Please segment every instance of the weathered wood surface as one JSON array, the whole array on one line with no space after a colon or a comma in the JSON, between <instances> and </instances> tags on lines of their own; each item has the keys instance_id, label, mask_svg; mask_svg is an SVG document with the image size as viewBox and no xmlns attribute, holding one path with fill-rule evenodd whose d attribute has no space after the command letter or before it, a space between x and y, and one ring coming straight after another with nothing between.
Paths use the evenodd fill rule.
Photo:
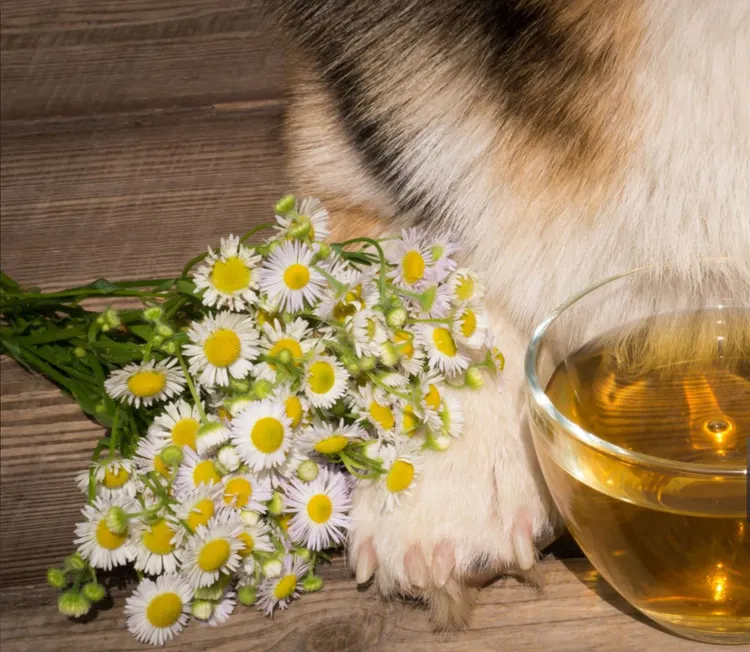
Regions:
<instances>
[{"instance_id":1,"label":"weathered wood surface","mask_svg":"<svg viewBox=\"0 0 750 652\"><path fill-rule=\"evenodd\" d=\"M0 163L0 253L3 269L23 283L52 289L87 282L98 277L138 278L176 274L187 258L228 232L238 233L267 218L273 201L286 190L279 128L283 109L282 53L260 22L260 0L128 0L4 0L0 1L1 150ZM509 578L483 591L469 631L448 637L432 634L423 613L413 605L384 603L357 589L341 559L325 570L326 589L295 604L293 609L269 621L253 610L240 610L227 625L216 629L193 627L171 647L188 650L650 650L711 649L677 639L646 623L601 580L584 559L546 560L542 565L547 583L542 594ZM65 620L56 613L54 592L43 584L44 571L70 551L72 531L82 503L72 476L85 467L100 428L82 416L76 406L45 380L26 373L6 358L0 364L0 646L4 652L27 650L115 650L144 649L125 632L121 591L116 605L85 624ZM558 544L557 554L576 555L576 548Z\"/></svg>"}]
</instances>

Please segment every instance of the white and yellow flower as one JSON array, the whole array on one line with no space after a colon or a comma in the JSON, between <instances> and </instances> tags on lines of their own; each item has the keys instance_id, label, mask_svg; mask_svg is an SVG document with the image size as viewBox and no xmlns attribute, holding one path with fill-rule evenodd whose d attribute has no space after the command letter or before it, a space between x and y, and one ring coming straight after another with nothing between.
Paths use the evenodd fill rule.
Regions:
<instances>
[{"instance_id":1,"label":"white and yellow flower","mask_svg":"<svg viewBox=\"0 0 750 652\"><path fill-rule=\"evenodd\" d=\"M182 538L183 530L175 526L165 518L161 518L150 524L139 523L135 526L133 536L133 545L135 549L135 568L152 575L160 575L164 573L173 573L177 571L180 563L180 553L179 548Z\"/></svg>"},{"instance_id":2,"label":"white and yellow flower","mask_svg":"<svg viewBox=\"0 0 750 652\"><path fill-rule=\"evenodd\" d=\"M290 419L292 429L295 429L307 423L309 417L308 412L309 405L305 396L292 391L288 383L276 388L273 397L275 401L284 404L286 416Z\"/></svg>"},{"instance_id":3,"label":"white and yellow flower","mask_svg":"<svg viewBox=\"0 0 750 652\"><path fill-rule=\"evenodd\" d=\"M307 321L297 317L293 322L284 326L278 322L263 324L263 337L259 345L263 354L271 358L288 359L288 364L298 367L302 365L307 354L315 348L316 341L311 338L312 332ZM271 361L263 361L255 365L253 374L260 379L276 382L277 372L277 365Z\"/></svg>"},{"instance_id":4,"label":"white and yellow flower","mask_svg":"<svg viewBox=\"0 0 750 652\"><path fill-rule=\"evenodd\" d=\"M239 237L231 235L221 240L219 252L214 252L209 246L207 258L194 276L194 281L197 288L204 291L203 302L206 306L225 307L238 312L256 303L257 299L257 265L262 259L248 248L240 244Z\"/></svg>"},{"instance_id":5,"label":"white and yellow flower","mask_svg":"<svg viewBox=\"0 0 750 652\"><path fill-rule=\"evenodd\" d=\"M232 440L244 462L253 470L258 471L275 467L282 464L291 445L291 420L286 413L285 405L273 400L266 399L255 402L234 419L232 423Z\"/></svg>"},{"instance_id":6,"label":"white and yellow flower","mask_svg":"<svg viewBox=\"0 0 750 652\"><path fill-rule=\"evenodd\" d=\"M369 309L365 309L356 313L346 324L346 328L353 342L357 356L362 357L367 355L380 356L382 347L388 339L388 331L382 313Z\"/></svg>"},{"instance_id":7,"label":"white and yellow flower","mask_svg":"<svg viewBox=\"0 0 750 652\"><path fill-rule=\"evenodd\" d=\"M399 357L399 364L406 374L411 375L416 375L424 368L425 354L424 349L420 340L412 330L403 328L395 331L391 340Z\"/></svg>"},{"instance_id":8,"label":"white and yellow flower","mask_svg":"<svg viewBox=\"0 0 750 652\"><path fill-rule=\"evenodd\" d=\"M78 486L82 492L87 493L89 488L90 473L93 472L96 494L98 496L114 496L121 495L132 499L136 494L138 487L136 479L137 465L132 459L123 458L116 456L97 460L92 462L89 471L84 471L75 476Z\"/></svg>"},{"instance_id":9,"label":"white and yellow flower","mask_svg":"<svg viewBox=\"0 0 750 652\"><path fill-rule=\"evenodd\" d=\"M327 239L330 234L329 223L329 214L317 198L304 198L297 208L296 215L292 214L284 216L276 215L276 220L279 226L277 228L282 234L292 237L300 237L311 242L321 242Z\"/></svg>"},{"instance_id":10,"label":"white and yellow flower","mask_svg":"<svg viewBox=\"0 0 750 652\"><path fill-rule=\"evenodd\" d=\"M451 257L459 251L459 246L451 241L447 236L443 235L432 240L429 245L429 249L432 261L432 267L435 279L438 283L442 283L456 268L457 262Z\"/></svg>"},{"instance_id":11,"label":"white and yellow flower","mask_svg":"<svg viewBox=\"0 0 750 652\"><path fill-rule=\"evenodd\" d=\"M281 572L277 577L265 580L259 585L257 607L267 615L271 615L275 609L285 610L291 601L299 597L301 581L308 569L308 564L298 558L288 554L284 559Z\"/></svg>"},{"instance_id":12,"label":"white and yellow flower","mask_svg":"<svg viewBox=\"0 0 750 652\"><path fill-rule=\"evenodd\" d=\"M346 531L352 527L352 519L347 515L351 505L348 485L343 474L332 472L322 467L316 479L306 484L293 477L286 489L286 505L289 512L293 514L289 526L288 532L293 541L311 550L320 551L343 542L346 537Z\"/></svg>"},{"instance_id":13,"label":"white and yellow flower","mask_svg":"<svg viewBox=\"0 0 750 652\"><path fill-rule=\"evenodd\" d=\"M456 340L470 349L479 349L483 347L486 339L489 322L486 312L480 304L475 302L470 302L462 305L455 317L453 324L453 334Z\"/></svg>"},{"instance_id":14,"label":"white and yellow flower","mask_svg":"<svg viewBox=\"0 0 750 652\"><path fill-rule=\"evenodd\" d=\"M429 275L429 267L432 262L431 254L429 249L418 235L416 229L408 229L403 231L400 239L394 241L391 247L392 251L388 254L388 260L394 267L388 275L396 285L413 290L419 290L426 286Z\"/></svg>"},{"instance_id":15,"label":"white and yellow flower","mask_svg":"<svg viewBox=\"0 0 750 652\"><path fill-rule=\"evenodd\" d=\"M220 600L205 600L204 604L210 605L211 609L210 615L206 618L199 618L194 609L193 611L193 617L199 624L210 627L217 626L226 622L233 612L236 606L236 593L233 591L225 591Z\"/></svg>"},{"instance_id":16,"label":"white and yellow flower","mask_svg":"<svg viewBox=\"0 0 750 652\"><path fill-rule=\"evenodd\" d=\"M361 387L353 397L355 401L354 409L358 415L360 421L366 421L376 428L379 435L389 437L394 434L397 421L397 402L393 396L380 389L374 389L369 383Z\"/></svg>"},{"instance_id":17,"label":"white and yellow flower","mask_svg":"<svg viewBox=\"0 0 750 652\"><path fill-rule=\"evenodd\" d=\"M246 473L235 473L225 476L222 481L223 487L223 500L224 504L233 508L250 510L261 513L266 511L265 503L271 499L272 493L270 479Z\"/></svg>"},{"instance_id":18,"label":"white and yellow flower","mask_svg":"<svg viewBox=\"0 0 750 652\"><path fill-rule=\"evenodd\" d=\"M170 444L169 440L150 429L147 436L141 439L138 444L135 454L135 462L140 473L158 472L162 477L167 478L170 474L170 468L166 465L161 457L161 452Z\"/></svg>"},{"instance_id":19,"label":"white and yellow flower","mask_svg":"<svg viewBox=\"0 0 750 652\"><path fill-rule=\"evenodd\" d=\"M221 312L215 315L210 315L201 322L194 323L187 333L191 343L184 346L185 352L189 359L190 373L198 375L200 385L211 388L217 385L224 386L228 385L230 378L243 379L249 374L253 366L252 362L259 352L257 346L259 341L252 317L226 312Z\"/></svg>"},{"instance_id":20,"label":"white and yellow flower","mask_svg":"<svg viewBox=\"0 0 750 652\"><path fill-rule=\"evenodd\" d=\"M183 447L183 460L179 468L175 482L175 491L179 494L185 494L202 485L220 484L221 480L221 475L213 459L200 457L188 447Z\"/></svg>"},{"instance_id":21,"label":"white and yellow flower","mask_svg":"<svg viewBox=\"0 0 750 652\"><path fill-rule=\"evenodd\" d=\"M230 430L224 422L220 421L218 417L211 415L208 419L198 430L196 438L196 449L199 455L203 457L207 457L215 452L225 443L230 439Z\"/></svg>"},{"instance_id":22,"label":"white and yellow flower","mask_svg":"<svg viewBox=\"0 0 750 652\"><path fill-rule=\"evenodd\" d=\"M175 523L187 523L192 533L200 526L207 526L210 521L224 505L223 499L224 489L223 484L201 484L196 488L177 495L178 502L175 508Z\"/></svg>"},{"instance_id":23,"label":"white and yellow flower","mask_svg":"<svg viewBox=\"0 0 750 652\"><path fill-rule=\"evenodd\" d=\"M145 577L126 601L125 608L129 631L141 642L153 645L163 645L180 633L188 621L192 594L191 587L178 575L169 573L160 576L153 580Z\"/></svg>"},{"instance_id":24,"label":"white and yellow flower","mask_svg":"<svg viewBox=\"0 0 750 652\"><path fill-rule=\"evenodd\" d=\"M271 301L278 303L281 310L294 313L302 310L306 303L311 306L323 294L326 284L324 277L312 266L313 250L305 244L296 241L285 242L276 247L262 265L259 276L259 283L262 291L268 294Z\"/></svg>"},{"instance_id":25,"label":"white and yellow flower","mask_svg":"<svg viewBox=\"0 0 750 652\"><path fill-rule=\"evenodd\" d=\"M464 419L461 407L461 403L458 397L449 394L444 396L439 414L441 422L441 432L455 438L460 437L463 431Z\"/></svg>"},{"instance_id":26,"label":"white and yellow flower","mask_svg":"<svg viewBox=\"0 0 750 652\"><path fill-rule=\"evenodd\" d=\"M242 526L233 514L220 512L205 526L199 525L196 529L194 535L188 539L184 548L182 568L182 574L193 589L210 586L219 579L219 575L233 573L239 567L241 559L239 553L243 546L239 538Z\"/></svg>"},{"instance_id":27,"label":"white and yellow flower","mask_svg":"<svg viewBox=\"0 0 750 652\"><path fill-rule=\"evenodd\" d=\"M385 509L392 510L399 506L400 501L412 492L423 466L422 458L418 442L411 441L406 444L381 446L379 453L386 474L378 480Z\"/></svg>"},{"instance_id":28,"label":"white and yellow flower","mask_svg":"<svg viewBox=\"0 0 750 652\"><path fill-rule=\"evenodd\" d=\"M348 373L335 357L329 356L317 356L311 360L307 367L304 383L304 391L311 404L318 408L329 408L345 394L349 377Z\"/></svg>"},{"instance_id":29,"label":"white and yellow flower","mask_svg":"<svg viewBox=\"0 0 750 652\"><path fill-rule=\"evenodd\" d=\"M107 392L113 399L120 400L137 408L141 406L149 406L155 402L166 400L181 393L185 385L185 380L181 369L175 367L178 362L174 359L157 362L153 359L145 363L133 363L126 365L123 369L115 370L105 382L105 388Z\"/></svg>"},{"instance_id":30,"label":"white and yellow flower","mask_svg":"<svg viewBox=\"0 0 750 652\"><path fill-rule=\"evenodd\" d=\"M258 521L255 525L249 525L243 524L242 530L238 536L243 545L239 552L244 567L247 572L252 572L255 565L255 561L253 555L256 553L272 553L275 549L271 540L270 529L266 523L262 521Z\"/></svg>"},{"instance_id":31,"label":"white and yellow flower","mask_svg":"<svg viewBox=\"0 0 750 652\"><path fill-rule=\"evenodd\" d=\"M423 421L433 430L439 430L442 426L442 421L439 414L443 404L443 395L445 390L444 379L441 375L434 372L427 372L420 380L421 398L419 406L419 414Z\"/></svg>"},{"instance_id":32,"label":"white and yellow flower","mask_svg":"<svg viewBox=\"0 0 750 652\"><path fill-rule=\"evenodd\" d=\"M455 338L447 324L422 324L420 335L420 341L428 352L429 369L439 371L449 377L456 375L466 370L470 363L469 359L460 351Z\"/></svg>"},{"instance_id":33,"label":"white and yellow flower","mask_svg":"<svg viewBox=\"0 0 750 652\"><path fill-rule=\"evenodd\" d=\"M197 406L193 406L183 399L166 405L162 413L157 416L149 433L153 432L154 436L165 438L170 443L179 447L187 446L196 451L196 435L200 426L201 416Z\"/></svg>"},{"instance_id":34,"label":"white and yellow flower","mask_svg":"<svg viewBox=\"0 0 750 652\"><path fill-rule=\"evenodd\" d=\"M448 282L454 301L459 303L463 303L480 300L484 294L484 288L482 283L478 276L473 272L464 268L454 271Z\"/></svg>"},{"instance_id":35,"label":"white and yellow flower","mask_svg":"<svg viewBox=\"0 0 750 652\"><path fill-rule=\"evenodd\" d=\"M129 520L125 515L139 511L139 504L123 495L122 497L99 497L90 505L86 505L82 511L86 521L77 525L75 530L76 538L74 542L81 556L88 561L92 567L107 570L132 562L136 553L132 544Z\"/></svg>"},{"instance_id":36,"label":"white and yellow flower","mask_svg":"<svg viewBox=\"0 0 750 652\"><path fill-rule=\"evenodd\" d=\"M369 270L365 271L359 271L346 264L337 264L328 269L329 273L342 284L342 288L331 289L322 297L315 310L315 314L322 319L326 320L330 319L342 324L347 322L359 312L373 307L379 299L379 291L373 279L373 272Z\"/></svg>"},{"instance_id":37,"label":"white and yellow flower","mask_svg":"<svg viewBox=\"0 0 750 652\"><path fill-rule=\"evenodd\" d=\"M316 453L326 455L334 455L339 453L347 446L350 441L360 441L368 438L368 434L358 424L347 425L342 418L337 425L328 421L316 423L305 430L300 437L299 442L300 450L305 453Z\"/></svg>"}]
</instances>

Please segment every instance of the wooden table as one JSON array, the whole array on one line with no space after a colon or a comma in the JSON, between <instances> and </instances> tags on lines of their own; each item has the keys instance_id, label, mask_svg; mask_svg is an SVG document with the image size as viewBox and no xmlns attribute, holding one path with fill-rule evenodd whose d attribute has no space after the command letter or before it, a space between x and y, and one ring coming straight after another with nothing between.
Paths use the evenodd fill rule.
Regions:
<instances>
[{"instance_id":1,"label":"wooden table","mask_svg":"<svg viewBox=\"0 0 750 652\"><path fill-rule=\"evenodd\" d=\"M238 233L269 217L274 200L287 190L279 130L284 104L281 49L261 24L258 0L67 0L2 0L1 215L2 268L21 282L51 289L87 282L97 277L140 278L176 274L186 259L228 232ZM421 610L408 604L385 603L357 587L340 559L325 571L326 589L304 599L270 621L252 609L239 609L227 625L212 630L193 626L171 647L188 650L646 650L675 651L711 649L670 636L637 615L598 576L573 545L561 543L541 565L547 584L541 593L512 579L500 580L482 593L470 630L449 636L433 635ZM44 571L71 551L72 533L82 502L72 476L86 465L100 430L53 386L2 359L2 395L0 553L0 642L3 652L26 650L108 650L145 649L126 633L121 598L86 624L70 622L55 612L55 593L44 585Z\"/></svg>"}]
</instances>

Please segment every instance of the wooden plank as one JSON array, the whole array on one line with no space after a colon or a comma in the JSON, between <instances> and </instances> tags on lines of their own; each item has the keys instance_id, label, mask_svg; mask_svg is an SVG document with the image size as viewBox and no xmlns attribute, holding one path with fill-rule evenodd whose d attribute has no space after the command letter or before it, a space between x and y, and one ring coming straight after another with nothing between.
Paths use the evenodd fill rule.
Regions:
<instances>
[{"instance_id":1,"label":"wooden plank","mask_svg":"<svg viewBox=\"0 0 750 652\"><path fill-rule=\"evenodd\" d=\"M481 593L469 630L449 635L433 634L421 608L405 603L384 603L369 591L359 591L339 558L324 573L326 582L322 592L305 595L286 612L267 619L256 610L240 607L227 623L217 628L190 627L167 649L232 651L255 650L326 652L353 650L404 652L501 650L614 651L707 652L724 648L684 640L668 634L639 615L607 586L585 560L565 562L546 560L541 565L548 584L541 593L513 579L502 579ZM37 585L3 591L1 642L4 652L74 649L83 652L105 650L136 650L145 649L127 634L122 591L115 591L115 607L99 612L91 622L78 623L63 619L55 610L53 591Z\"/></svg>"},{"instance_id":2,"label":"wooden plank","mask_svg":"<svg viewBox=\"0 0 750 652\"><path fill-rule=\"evenodd\" d=\"M116 0L74 0L60 5L44 0L3 0L0 28L0 72L3 82L0 115L4 120L44 116L87 115L113 111L182 106L198 106L281 97L283 93L283 55L267 25L261 20L262 0L224 0L208 3L197 0L130 0L126 3Z\"/></svg>"},{"instance_id":3,"label":"wooden plank","mask_svg":"<svg viewBox=\"0 0 750 652\"><path fill-rule=\"evenodd\" d=\"M3 154L0 164L0 243L3 269L23 283L58 287L92 280L97 277L140 278L176 274L188 259L230 232L243 233L257 223L272 218L272 205L284 191L280 137L281 104L273 102L224 110L212 109L155 112L141 115L10 124L3 124Z\"/></svg>"}]
</instances>

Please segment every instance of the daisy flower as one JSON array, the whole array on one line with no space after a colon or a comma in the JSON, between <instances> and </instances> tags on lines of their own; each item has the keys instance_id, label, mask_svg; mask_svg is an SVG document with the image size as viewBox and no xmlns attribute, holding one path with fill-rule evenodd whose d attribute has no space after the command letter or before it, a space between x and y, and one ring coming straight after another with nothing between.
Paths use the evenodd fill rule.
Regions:
<instances>
[{"instance_id":1,"label":"daisy flower","mask_svg":"<svg viewBox=\"0 0 750 652\"><path fill-rule=\"evenodd\" d=\"M161 457L161 453L165 447L169 445L169 441L155 431L150 430L147 436L141 439L138 444L135 454L135 461L139 471L143 473L156 472L165 478L169 477L170 473L170 469L163 461Z\"/></svg>"},{"instance_id":2,"label":"daisy flower","mask_svg":"<svg viewBox=\"0 0 750 652\"><path fill-rule=\"evenodd\" d=\"M200 526L206 526L223 505L223 497L224 487L220 484L201 484L196 488L178 495L178 502L175 508L176 523L186 522L193 532Z\"/></svg>"},{"instance_id":3,"label":"daisy flower","mask_svg":"<svg viewBox=\"0 0 750 652\"><path fill-rule=\"evenodd\" d=\"M241 524L229 514L224 514L220 512L205 526L199 525L196 529L194 535L188 539L183 554L182 574L193 589L210 586L218 580L221 573L227 574L236 571L240 564L239 550L244 546L238 537L242 530Z\"/></svg>"},{"instance_id":4,"label":"daisy flower","mask_svg":"<svg viewBox=\"0 0 750 652\"><path fill-rule=\"evenodd\" d=\"M366 420L375 427L379 435L392 436L396 423L396 413L395 404L392 398L380 389L375 389L368 383L360 389L354 397L356 403L354 408L359 415L361 420Z\"/></svg>"},{"instance_id":5,"label":"daisy flower","mask_svg":"<svg viewBox=\"0 0 750 652\"><path fill-rule=\"evenodd\" d=\"M348 373L335 357L329 356L319 356L311 360L307 368L304 384L305 393L311 404L317 408L330 408L340 398L344 395L349 377Z\"/></svg>"},{"instance_id":6,"label":"daisy flower","mask_svg":"<svg viewBox=\"0 0 750 652\"><path fill-rule=\"evenodd\" d=\"M271 553L276 549L271 541L270 528L263 521L259 521L256 525L243 525L243 528L238 537L243 546L238 553L243 561L244 568L248 572L252 572L255 563L252 555L257 552Z\"/></svg>"},{"instance_id":7,"label":"daisy flower","mask_svg":"<svg viewBox=\"0 0 750 652\"><path fill-rule=\"evenodd\" d=\"M418 415L419 410L415 408L416 407L408 402L397 411L397 424L396 428L399 433L408 437L413 437L417 432L419 428L422 424Z\"/></svg>"},{"instance_id":8,"label":"daisy flower","mask_svg":"<svg viewBox=\"0 0 750 652\"><path fill-rule=\"evenodd\" d=\"M285 486L289 478L295 475L300 465L309 458L302 454L295 442L289 449L286 454L285 458L280 464L265 472L270 479L272 488L277 490Z\"/></svg>"},{"instance_id":9,"label":"daisy flower","mask_svg":"<svg viewBox=\"0 0 750 652\"><path fill-rule=\"evenodd\" d=\"M186 493L202 485L219 484L221 481L221 476L213 460L201 458L188 447L183 447L183 453L184 457L182 463L179 468L175 482L175 491L179 494Z\"/></svg>"},{"instance_id":10,"label":"daisy flower","mask_svg":"<svg viewBox=\"0 0 750 652\"><path fill-rule=\"evenodd\" d=\"M419 405L419 410L422 418L432 430L440 430L442 426L442 421L440 417L440 411L443 401L443 392L442 392L444 380L442 376L433 372L429 372L420 379L420 383L422 395Z\"/></svg>"},{"instance_id":11,"label":"daisy flower","mask_svg":"<svg viewBox=\"0 0 750 652\"><path fill-rule=\"evenodd\" d=\"M479 349L483 347L485 342L489 322L486 313L481 306L473 302L464 304L456 316L453 325L453 334L456 340L471 349Z\"/></svg>"},{"instance_id":12,"label":"daisy flower","mask_svg":"<svg viewBox=\"0 0 750 652\"><path fill-rule=\"evenodd\" d=\"M461 409L461 402L456 396L446 395L443 400L439 415L441 422L441 432L455 438L460 437L463 431L464 418Z\"/></svg>"},{"instance_id":13,"label":"daisy flower","mask_svg":"<svg viewBox=\"0 0 750 652\"><path fill-rule=\"evenodd\" d=\"M236 607L236 593L232 591L226 591L223 595L220 600L206 600L205 603L211 605L211 612L209 618L199 618L193 610L193 616L202 626L217 626L226 622Z\"/></svg>"},{"instance_id":14,"label":"daisy flower","mask_svg":"<svg viewBox=\"0 0 750 652\"><path fill-rule=\"evenodd\" d=\"M308 408L308 402L303 395L299 395L292 391L289 385L285 384L276 388L273 397L275 401L284 405L286 415L290 420L292 429L296 428L305 421Z\"/></svg>"},{"instance_id":15,"label":"daisy flower","mask_svg":"<svg viewBox=\"0 0 750 652\"><path fill-rule=\"evenodd\" d=\"M127 598L125 606L129 631L141 642L153 645L162 645L171 640L182 631L188 620L190 609L191 589L178 574L164 574L153 580L146 578L142 580L131 596Z\"/></svg>"},{"instance_id":16,"label":"daisy flower","mask_svg":"<svg viewBox=\"0 0 750 652\"><path fill-rule=\"evenodd\" d=\"M327 239L330 234L328 223L330 215L317 198L307 198L302 200L296 211L296 215L292 214L285 216L276 215L276 220L278 224L277 230L286 235L294 237L296 231L302 231L307 227L307 232L301 237L312 242L316 241L321 242Z\"/></svg>"},{"instance_id":17,"label":"daisy flower","mask_svg":"<svg viewBox=\"0 0 750 652\"><path fill-rule=\"evenodd\" d=\"M469 365L469 359L459 350L451 330L443 325L422 324L420 335L420 340L427 350L430 369L437 370L448 376L453 376L467 369Z\"/></svg>"},{"instance_id":18,"label":"daisy flower","mask_svg":"<svg viewBox=\"0 0 750 652\"><path fill-rule=\"evenodd\" d=\"M308 564L298 558L288 554L283 561L281 573L278 577L264 580L259 587L257 604L259 609L270 616L277 607L282 611L286 609L291 601L297 598L300 592L299 585L308 568Z\"/></svg>"},{"instance_id":19,"label":"daisy flower","mask_svg":"<svg viewBox=\"0 0 750 652\"><path fill-rule=\"evenodd\" d=\"M346 328L352 339L356 354L360 357L367 355L380 355L380 348L388 339L388 333L383 314L369 309L358 311L347 324Z\"/></svg>"},{"instance_id":20,"label":"daisy flower","mask_svg":"<svg viewBox=\"0 0 750 652\"><path fill-rule=\"evenodd\" d=\"M265 502L271 500L272 494L270 479L248 474L233 474L224 477L222 481L223 487L223 502L230 507L252 510L263 514L266 510Z\"/></svg>"},{"instance_id":21,"label":"daisy flower","mask_svg":"<svg viewBox=\"0 0 750 652\"><path fill-rule=\"evenodd\" d=\"M252 469L257 471L274 467L282 464L291 444L291 421L287 415L284 405L273 400L266 399L255 402L234 419L232 423L232 440L244 462Z\"/></svg>"},{"instance_id":22,"label":"daisy flower","mask_svg":"<svg viewBox=\"0 0 750 652\"><path fill-rule=\"evenodd\" d=\"M201 419L199 410L197 406L193 406L183 400L166 404L163 412L155 418L152 428L155 435L168 439L170 443L180 447L187 446L195 450L196 446L195 442Z\"/></svg>"},{"instance_id":23,"label":"daisy flower","mask_svg":"<svg viewBox=\"0 0 750 652\"><path fill-rule=\"evenodd\" d=\"M332 319L340 323L344 323L360 311L370 308L376 304L379 298L378 288L373 280L374 274L371 270L363 271L356 270L347 264L330 267L328 271L333 276L344 286L342 289L328 292L323 296L315 310L315 314L325 320Z\"/></svg>"},{"instance_id":24,"label":"daisy flower","mask_svg":"<svg viewBox=\"0 0 750 652\"><path fill-rule=\"evenodd\" d=\"M388 260L394 267L388 274L395 284L406 289L418 290L424 288L426 284L426 276L428 272L428 267L432 262L430 250L421 240L416 229L407 229L402 232L402 237L394 242L392 246L393 251L388 255Z\"/></svg>"},{"instance_id":25,"label":"daisy flower","mask_svg":"<svg viewBox=\"0 0 750 652\"><path fill-rule=\"evenodd\" d=\"M217 385L224 386L229 383L230 378L243 379L249 374L253 366L251 360L258 355L258 333L254 326L253 317L225 312L221 312L215 315L210 315L201 322L193 324L188 331L188 337L192 343L184 345L184 350L189 359L189 366L191 374L197 375L201 385L210 388Z\"/></svg>"},{"instance_id":26,"label":"daisy flower","mask_svg":"<svg viewBox=\"0 0 750 652\"><path fill-rule=\"evenodd\" d=\"M325 455L334 455L342 451L350 441L368 439L368 434L361 427L355 424L347 426L342 418L338 425L328 422L319 422L305 430L299 440L300 451L307 453L314 452Z\"/></svg>"},{"instance_id":27,"label":"daisy flower","mask_svg":"<svg viewBox=\"0 0 750 652\"><path fill-rule=\"evenodd\" d=\"M133 545L135 549L135 568L152 575L160 575L164 573L173 573L177 571L180 561L180 554L178 547L181 540L181 531L171 524L166 519L162 518L149 525L141 524L135 528L133 539Z\"/></svg>"},{"instance_id":28,"label":"daisy flower","mask_svg":"<svg viewBox=\"0 0 750 652\"><path fill-rule=\"evenodd\" d=\"M312 305L322 296L326 283L324 277L311 266L314 253L310 247L297 241L281 243L263 263L259 276L260 288L268 294L272 301L278 301L282 311L297 312L304 308L305 302Z\"/></svg>"},{"instance_id":29,"label":"daisy flower","mask_svg":"<svg viewBox=\"0 0 750 652\"><path fill-rule=\"evenodd\" d=\"M409 375L416 375L423 369L425 357L425 354L419 340L413 332L404 329L394 332L392 340L399 356L399 363L402 369Z\"/></svg>"},{"instance_id":30,"label":"daisy flower","mask_svg":"<svg viewBox=\"0 0 750 652\"><path fill-rule=\"evenodd\" d=\"M432 304L426 311L415 298L411 297L407 299L419 318L424 319L428 318L433 319L440 319L448 317L453 306L454 298L450 286L447 284L433 286L433 293Z\"/></svg>"},{"instance_id":31,"label":"daisy flower","mask_svg":"<svg viewBox=\"0 0 750 652\"><path fill-rule=\"evenodd\" d=\"M134 559L135 551L131 541L130 534L126 519L124 532L113 532L108 523L108 516L111 509L126 513L134 513L140 511L139 504L125 497L119 497L109 498L101 497L96 499L92 505L87 505L83 508L82 512L86 520L76 526L75 533L77 537L74 542L83 558L89 561L92 567L107 570L126 564Z\"/></svg>"},{"instance_id":32,"label":"daisy flower","mask_svg":"<svg viewBox=\"0 0 750 652\"><path fill-rule=\"evenodd\" d=\"M96 489L96 495L113 496L121 495L130 498L135 496L138 489L135 476L136 464L133 460L116 457L92 461L90 468L93 472ZM76 477L77 485L82 492L87 493L90 479L90 470L79 473Z\"/></svg>"},{"instance_id":33,"label":"daisy flower","mask_svg":"<svg viewBox=\"0 0 750 652\"><path fill-rule=\"evenodd\" d=\"M214 252L209 246L207 258L193 277L197 289L205 291L202 300L205 305L220 308L226 307L238 312L257 302L256 287L257 264L262 259L248 248L241 245L239 237L231 235L221 239L219 252Z\"/></svg>"},{"instance_id":34,"label":"daisy flower","mask_svg":"<svg viewBox=\"0 0 750 652\"><path fill-rule=\"evenodd\" d=\"M462 268L453 273L448 282L454 301L462 303L481 299L484 293L483 285L477 275L467 269Z\"/></svg>"},{"instance_id":35,"label":"daisy flower","mask_svg":"<svg viewBox=\"0 0 750 652\"><path fill-rule=\"evenodd\" d=\"M401 500L410 494L414 486L418 475L422 468L422 462L418 444L410 441L409 444L400 446L388 445L382 446L379 453L385 473L384 477L379 480L385 508L390 511L399 505Z\"/></svg>"},{"instance_id":36,"label":"daisy flower","mask_svg":"<svg viewBox=\"0 0 750 652\"><path fill-rule=\"evenodd\" d=\"M263 324L263 338L260 343L260 347L265 355L274 358L289 358L289 364L296 366L301 365L304 358L315 346L315 340L311 339L312 333L307 322L301 318L297 318L291 323L285 326L278 322ZM254 375L260 379L276 382L277 368L274 363L263 361L255 366Z\"/></svg>"},{"instance_id":37,"label":"daisy flower","mask_svg":"<svg viewBox=\"0 0 750 652\"><path fill-rule=\"evenodd\" d=\"M432 240L429 246L430 255L432 260L432 267L436 281L442 283L456 267L457 263L451 257L459 251L459 246L449 240L447 236L443 235Z\"/></svg>"},{"instance_id":38,"label":"daisy flower","mask_svg":"<svg viewBox=\"0 0 750 652\"><path fill-rule=\"evenodd\" d=\"M292 478L286 492L287 509L294 515L289 523L289 536L297 543L311 550L319 551L341 543L345 540L347 530L352 527L352 520L347 514L351 506L348 486L342 474L332 472L322 467L317 477L313 482L304 483L296 478Z\"/></svg>"},{"instance_id":39,"label":"daisy flower","mask_svg":"<svg viewBox=\"0 0 750 652\"><path fill-rule=\"evenodd\" d=\"M115 370L105 382L105 388L107 392L113 399L120 400L137 408L141 406L150 406L153 402L163 401L181 393L185 385L185 381L182 371L174 366L178 364L175 358L158 362L151 360L145 363L130 363L122 369Z\"/></svg>"}]
</instances>

